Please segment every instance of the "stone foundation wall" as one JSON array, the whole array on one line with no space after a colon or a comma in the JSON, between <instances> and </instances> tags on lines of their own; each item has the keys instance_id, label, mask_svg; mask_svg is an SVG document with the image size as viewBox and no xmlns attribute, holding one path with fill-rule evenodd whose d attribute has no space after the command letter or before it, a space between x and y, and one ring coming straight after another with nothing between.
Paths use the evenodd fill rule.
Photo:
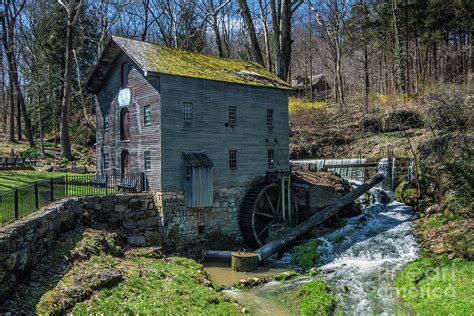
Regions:
<instances>
[{"instance_id":1,"label":"stone foundation wall","mask_svg":"<svg viewBox=\"0 0 474 316\"><path fill-rule=\"evenodd\" d=\"M93 224L103 223L121 231L126 236L128 244L133 246L164 245L170 250L181 251L200 236L216 233L224 235L233 242L237 242L241 240L238 217L240 204L248 188L239 188L219 189L214 191L214 204L213 208L195 209L189 209L184 206L184 196L182 192L123 195L92 197L71 198L59 201L47 207L36 214L32 214L15 222L0 228L0 302L5 299L20 279L27 276L31 268L50 250L59 234L81 225L89 226Z\"/></svg>"},{"instance_id":2,"label":"stone foundation wall","mask_svg":"<svg viewBox=\"0 0 474 316\"><path fill-rule=\"evenodd\" d=\"M234 187L236 188L214 189L214 203L213 207L207 208L186 208L184 205L184 192L155 192L153 195L156 207L163 218L163 235L164 241L168 246L180 248L186 247L189 242L193 242L200 236L205 236L208 234L219 233L233 240L237 243L242 240L239 225L239 211L241 202L249 188L247 187Z\"/></svg>"}]
</instances>

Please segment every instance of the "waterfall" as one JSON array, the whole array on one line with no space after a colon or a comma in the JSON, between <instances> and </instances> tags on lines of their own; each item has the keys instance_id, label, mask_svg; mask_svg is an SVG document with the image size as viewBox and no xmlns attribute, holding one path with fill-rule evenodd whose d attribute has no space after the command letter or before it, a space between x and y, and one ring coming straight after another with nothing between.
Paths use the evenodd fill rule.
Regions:
<instances>
[{"instance_id":1,"label":"waterfall","mask_svg":"<svg viewBox=\"0 0 474 316\"><path fill-rule=\"evenodd\" d=\"M362 158L356 158L354 159L311 159L295 160L291 160L291 164L301 166L312 167L318 170L322 168L326 165L340 165L355 164L366 163L368 159ZM328 168L328 171L336 172L338 174L343 178L350 181L365 182L365 167L349 167L347 168Z\"/></svg>"}]
</instances>

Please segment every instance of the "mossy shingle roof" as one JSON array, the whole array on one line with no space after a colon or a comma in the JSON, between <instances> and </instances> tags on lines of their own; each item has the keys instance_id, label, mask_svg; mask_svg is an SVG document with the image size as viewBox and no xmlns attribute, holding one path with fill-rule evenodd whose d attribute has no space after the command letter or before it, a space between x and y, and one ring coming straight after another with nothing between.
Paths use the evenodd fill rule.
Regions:
<instances>
[{"instance_id":1,"label":"mossy shingle roof","mask_svg":"<svg viewBox=\"0 0 474 316\"><path fill-rule=\"evenodd\" d=\"M289 85L274 74L268 71L263 67L255 63L247 61L241 60L222 58L210 55L193 53L185 50L166 47L151 43L114 36L110 42L116 45L138 64L146 72L168 74L203 79L256 86L284 89L292 89ZM99 63L107 56L107 52L105 51ZM89 82L89 84L96 71L94 70ZM111 49L110 43L105 50ZM91 90L97 90L97 87L91 87Z\"/></svg>"}]
</instances>

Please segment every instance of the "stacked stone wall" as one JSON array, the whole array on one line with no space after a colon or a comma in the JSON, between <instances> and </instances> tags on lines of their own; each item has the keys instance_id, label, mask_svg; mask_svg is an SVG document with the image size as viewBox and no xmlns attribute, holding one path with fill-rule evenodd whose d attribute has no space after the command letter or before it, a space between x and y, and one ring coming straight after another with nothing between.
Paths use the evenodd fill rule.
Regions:
<instances>
[{"instance_id":1,"label":"stacked stone wall","mask_svg":"<svg viewBox=\"0 0 474 316\"><path fill-rule=\"evenodd\" d=\"M201 236L205 239L208 234L219 233L226 236L230 241L238 243L241 239L238 218L238 211L242 200L248 188L229 188L214 190L214 207L199 209L189 209L184 206L184 196L182 192L121 195L72 198L62 200L50 205L42 210L10 224L0 227L0 301L3 301L14 288L19 280L27 276L32 267L54 246L55 239L61 234L81 225L106 224L112 228L120 230L127 239L127 243L132 246L164 245L170 251L183 251L191 242L195 241Z\"/></svg>"}]
</instances>

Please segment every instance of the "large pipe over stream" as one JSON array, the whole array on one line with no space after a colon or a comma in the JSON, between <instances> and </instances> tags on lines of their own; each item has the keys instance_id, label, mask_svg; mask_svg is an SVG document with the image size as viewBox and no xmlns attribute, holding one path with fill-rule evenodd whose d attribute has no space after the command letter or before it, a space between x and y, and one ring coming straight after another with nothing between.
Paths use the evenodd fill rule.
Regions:
<instances>
[{"instance_id":1,"label":"large pipe over stream","mask_svg":"<svg viewBox=\"0 0 474 316\"><path fill-rule=\"evenodd\" d=\"M342 209L367 192L377 184L384 180L385 176L380 172L375 175L367 182L362 184L332 204L326 207L312 216L306 221L290 229L280 237L268 243L256 250L259 262L262 263L275 253L281 250L302 236L308 233L316 226L324 222L336 214ZM206 258L218 258L222 259L231 257L231 251L213 251L211 250L207 252Z\"/></svg>"}]
</instances>

